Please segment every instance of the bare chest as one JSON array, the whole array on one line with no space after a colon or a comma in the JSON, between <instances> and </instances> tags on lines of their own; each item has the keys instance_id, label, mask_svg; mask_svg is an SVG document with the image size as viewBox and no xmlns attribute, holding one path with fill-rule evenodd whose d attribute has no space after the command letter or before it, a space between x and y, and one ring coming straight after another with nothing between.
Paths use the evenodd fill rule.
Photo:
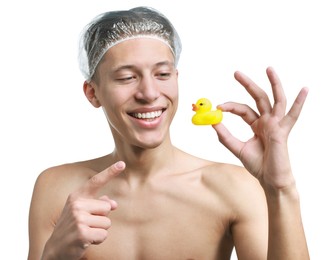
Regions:
<instances>
[{"instance_id":1,"label":"bare chest","mask_svg":"<svg viewBox=\"0 0 332 260\"><path fill-rule=\"evenodd\" d=\"M166 194L164 193L153 192L148 194L137 196L126 196L118 198L119 206L117 210L111 213L112 226L109 230L109 235L106 241L99 245L91 246L86 254L87 259L131 259L135 260L164 259L229 259L233 245L228 232L229 227L224 223L227 223L227 214L223 215L222 205L207 193L203 194L186 192ZM225 213L228 211L224 209Z\"/></svg>"}]
</instances>

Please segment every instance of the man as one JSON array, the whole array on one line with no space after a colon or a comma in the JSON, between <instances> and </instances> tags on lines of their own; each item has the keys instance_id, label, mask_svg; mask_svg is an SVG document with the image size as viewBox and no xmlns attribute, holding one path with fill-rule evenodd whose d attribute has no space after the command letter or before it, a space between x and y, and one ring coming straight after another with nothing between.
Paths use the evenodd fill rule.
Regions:
<instances>
[{"instance_id":1,"label":"man","mask_svg":"<svg viewBox=\"0 0 332 260\"><path fill-rule=\"evenodd\" d=\"M287 138L299 115L308 92L305 87L301 90L289 112L285 113L286 101L280 81L272 68L267 68L267 75L271 83L275 104L271 104L266 93L242 73L236 72L235 77L255 100L258 112L245 105L231 102L218 106L224 111L241 116L253 131L253 137L245 143L238 140L221 124L213 125L221 143L241 160L244 167L204 160L186 153L173 146L170 139L170 125L178 106L178 72L176 67L181 51L181 43L176 31L166 17L153 9L140 7L128 11L110 12L98 16L85 28L82 38L80 53L81 69L86 80L83 87L87 99L96 108L102 107L108 120L115 144L113 152L100 158L53 167L46 170L37 179L31 203L29 223L30 237L29 259L230 259L234 245L239 259L309 259L301 218L300 205L288 155Z\"/></svg>"}]
</instances>

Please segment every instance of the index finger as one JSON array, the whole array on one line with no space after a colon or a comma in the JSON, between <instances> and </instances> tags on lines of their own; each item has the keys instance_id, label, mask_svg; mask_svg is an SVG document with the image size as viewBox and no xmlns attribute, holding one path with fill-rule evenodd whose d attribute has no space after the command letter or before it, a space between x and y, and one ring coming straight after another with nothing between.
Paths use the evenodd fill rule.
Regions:
<instances>
[{"instance_id":1,"label":"index finger","mask_svg":"<svg viewBox=\"0 0 332 260\"><path fill-rule=\"evenodd\" d=\"M118 161L118 162L112 165L101 172L95 175L88 180L79 191L80 194L84 194L88 196L93 196L97 194L98 190L108 183L112 178L116 176L120 173L125 169L125 163L122 161Z\"/></svg>"}]
</instances>

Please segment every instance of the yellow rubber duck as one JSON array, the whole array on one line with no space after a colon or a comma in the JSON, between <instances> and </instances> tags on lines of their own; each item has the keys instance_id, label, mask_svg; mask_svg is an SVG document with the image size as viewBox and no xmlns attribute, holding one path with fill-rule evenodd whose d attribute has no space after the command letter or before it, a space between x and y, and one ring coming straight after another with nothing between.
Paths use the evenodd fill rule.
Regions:
<instances>
[{"instance_id":1,"label":"yellow rubber duck","mask_svg":"<svg viewBox=\"0 0 332 260\"><path fill-rule=\"evenodd\" d=\"M201 98L195 103L197 104L192 104L192 110L196 112L193 116L192 119L192 123L195 125L211 125L220 123L223 117L222 111L219 109L212 111L210 110L212 109L212 105L209 99L205 98Z\"/></svg>"}]
</instances>

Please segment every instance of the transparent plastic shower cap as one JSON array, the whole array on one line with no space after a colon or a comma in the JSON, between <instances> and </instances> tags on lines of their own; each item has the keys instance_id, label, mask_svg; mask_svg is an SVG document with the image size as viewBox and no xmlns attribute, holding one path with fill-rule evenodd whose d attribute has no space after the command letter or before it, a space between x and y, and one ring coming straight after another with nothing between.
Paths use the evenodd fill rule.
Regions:
<instances>
[{"instance_id":1,"label":"transparent plastic shower cap","mask_svg":"<svg viewBox=\"0 0 332 260\"><path fill-rule=\"evenodd\" d=\"M137 38L151 38L159 40L163 42L169 46L174 56L175 61L175 65L177 65L180 57L182 47L180 38L170 21L162 14L156 10L148 7L138 7L128 10L107 12L97 16L85 27L80 36L79 49L79 55L78 55L80 70L87 81L91 80L100 61L108 49L126 40Z\"/></svg>"}]
</instances>

